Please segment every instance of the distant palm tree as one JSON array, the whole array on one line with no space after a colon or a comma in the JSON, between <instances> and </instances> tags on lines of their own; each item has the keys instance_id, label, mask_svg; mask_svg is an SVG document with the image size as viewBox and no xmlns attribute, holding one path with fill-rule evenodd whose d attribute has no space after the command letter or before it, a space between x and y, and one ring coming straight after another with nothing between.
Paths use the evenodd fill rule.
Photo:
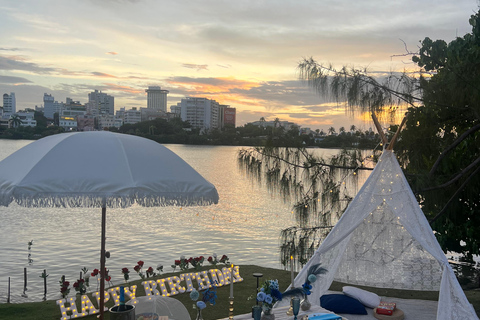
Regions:
<instances>
[{"instance_id":1,"label":"distant palm tree","mask_svg":"<svg viewBox=\"0 0 480 320\"><path fill-rule=\"evenodd\" d=\"M23 122L19 116L15 114L10 117L10 123L11 123L13 128L16 128L22 124L23 124Z\"/></svg>"},{"instance_id":2,"label":"distant palm tree","mask_svg":"<svg viewBox=\"0 0 480 320\"><path fill-rule=\"evenodd\" d=\"M156 128L157 130L156 126L151 125L149 128L149 134L154 135L154 132Z\"/></svg>"},{"instance_id":3,"label":"distant palm tree","mask_svg":"<svg viewBox=\"0 0 480 320\"><path fill-rule=\"evenodd\" d=\"M334 127L330 127L328 130L328 133L331 135L335 134L336 132Z\"/></svg>"},{"instance_id":4,"label":"distant palm tree","mask_svg":"<svg viewBox=\"0 0 480 320\"><path fill-rule=\"evenodd\" d=\"M351 125L350 129L350 133L351 131L352 133L356 131L356 126L355 125Z\"/></svg>"},{"instance_id":5,"label":"distant palm tree","mask_svg":"<svg viewBox=\"0 0 480 320\"><path fill-rule=\"evenodd\" d=\"M340 134L344 134L345 132L345 126L344 128L343 126L339 128L339 130Z\"/></svg>"}]
</instances>

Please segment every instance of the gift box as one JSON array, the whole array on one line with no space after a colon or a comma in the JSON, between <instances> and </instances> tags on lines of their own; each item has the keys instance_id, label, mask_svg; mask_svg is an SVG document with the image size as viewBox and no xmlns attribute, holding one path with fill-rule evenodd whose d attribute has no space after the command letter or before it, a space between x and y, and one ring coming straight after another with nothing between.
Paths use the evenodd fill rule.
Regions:
<instances>
[{"instance_id":1,"label":"gift box","mask_svg":"<svg viewBox=\"0 0 480 320\"><path fill-rule=\"evenodd\" d=\"M376 309L376 313L379 314L388 315L392 315L396 307L396 303L388 302L381 302L379 306Z\"/></svg>"}]
</instances>

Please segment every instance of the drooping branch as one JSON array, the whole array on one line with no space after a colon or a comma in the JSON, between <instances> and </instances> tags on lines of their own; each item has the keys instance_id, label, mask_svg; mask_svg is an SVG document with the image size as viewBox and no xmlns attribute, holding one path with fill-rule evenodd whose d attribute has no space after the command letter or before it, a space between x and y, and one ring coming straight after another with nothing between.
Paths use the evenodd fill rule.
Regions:
<instances>
[{"instance_id":1,"label":"drooping branch","mask_svg":"<svg viewBox=\"0 0 480 320\"><path fill-rule=\"evenodd\" d=\"M434 223L439 218L445 213L447 208L453 200L457 198L457 197L463 190L468 183L470 179L480 172L480 167L477 167L475 171L469 176L468 176L462 184L456 191L444 206L436 215L436 216L429 221L430 224Z\"/></svg>"},{"instance_id":2,"label":"drooping branch","mask_svg":"<svg viewBox=\"0 0 480 320\"><path fill-rule=\"evenodd\" d=\"M332 66L324 66L317 63L313 58L302 60L298 67L300 71L299 77L304 80L321 94L325 96L331 95L338 102L347 102L351 108L357 106L364 110L367 108L370 111L378 111L385 106L404 103L412 106L423 100L416 94L419 89L417 83L417 79L403 74L399 77L395 76L393 73L385 77L384 83L380 83L377 79L367 74L366 70L353 69L349 70L345 67L339 70L334 69Z\"/></svg>"},{"instance_id":3,"label":"drooping branch","mask_svg":"<svg viewBox=\"0 0 480 320\"><path fill-rule=\"evenodd\" d=\"M443 150L443 151L438 157L431 169L429 173L429 177L431 178L437 169L440 163L446 155L470 135L475 132L479 130L480 130L480 123L472 127L466 131L461 135L449 146Z\"/></svg>"},{"instance_id":4,"label":"drooping branch","mask_svg":"<svg viewBox=\"0 0 480 320\"><path fill-rule=\"evenodd\" d=\"M448 181L440 185L439 185L432 187L419 190L417 193L435 190L445 188L457 181L465 175L472 169L477 165L480 164L480 157L478 157L478 158L456 175L455 176L455 177Z\"/></svg>"}]
</instances>

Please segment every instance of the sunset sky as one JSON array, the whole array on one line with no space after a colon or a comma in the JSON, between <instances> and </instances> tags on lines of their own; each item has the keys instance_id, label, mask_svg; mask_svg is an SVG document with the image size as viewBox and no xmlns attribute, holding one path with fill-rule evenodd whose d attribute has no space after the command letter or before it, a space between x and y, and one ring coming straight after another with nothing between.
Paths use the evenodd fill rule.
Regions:
<instances>
[{"instance_id":1,"label":"sunset sky","mask_svg":"<svg viewBox=\"0 0 480 320\"><path fill-rule=\"evenodd\" d=\"M0 94L16 92L17 110L42 105L43 93L52 94L57 101L65 101L66 96L85 104L89 92L97 89L115 97L115 108L147 107L145 88L154 84L170 91L167 108L188 96L206 97L237 108L237 126L262 118L286 120L314 129L355 125L364 128L373 126L346 115L335 103L325 103L298 79L297 64L305 57L313 57L319 62L368 68L372 72L389 72L413 67L408 57L392 57L406 52L405 43L409 51L416 51L420 41L427 37L449 41L471 31L467 19L478 10L478 0L412 0L396 1L374 0L363 1L343 0L235 0L193 0L189 1L121 0L0 0Z\"/></svg>"}]
</instances>

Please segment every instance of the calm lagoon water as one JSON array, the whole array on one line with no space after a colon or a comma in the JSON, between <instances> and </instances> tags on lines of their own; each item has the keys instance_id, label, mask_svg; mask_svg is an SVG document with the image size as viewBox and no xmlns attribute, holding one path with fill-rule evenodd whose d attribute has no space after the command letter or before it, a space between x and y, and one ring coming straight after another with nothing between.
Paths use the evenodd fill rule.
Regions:
<instances>
[{"instance_id":1,"label":"calm lagoon water","mask_svg":"<svg viewBox=\"0 0 480 320\"><path fill-rule=\"evenodd\" d=\"M115 284L123 280L122 267L130 268L132 278L138 277L133 270L137 261L143 260L146 267L162 264L165 271L172 271L171 264L182 255L189 257L227 254L234 264L254 264L262 266L280 268L278 247L280 230L293 224L290 206L244 175L237 166L236 157L240 147L169 145L166 146L176 153L216 186L220 196L219 204L207 207L176 207L146 208L135 206L125 209L107 209L106 249L112 254L106 263ZM0 270L0 304L7 301L8 276L11 278L11 302L40 301L43 297L43 280L40 276L45 268L48 275L48 299L59 299L59 280L63 274L72 283L77 279L82 268L86 267L90 272L99 265L101 211L94 208L60 209L46 208L25 208L12 204L8 207L0 207ZM0 160L32 141L0 140ZM28 271L27 298L23 296L23 271L26 266ZM32 240L33 244L29 251L28 242Z\"/></svg>"},{"instance_id":2,"label":"calm lagoon water","mask_svg":"<svg viewBox=\"0 0 480 320\"><path fill-rule=\"evenodd\" d=\"M226 254L234 264L253 264L266 267L282 268L279 259L279 230L294 224L291 212L291 205L283 202L280 198L269 193L266 188L249 179L237 166L237 152L241 147L213 146L165 145L185 160L216 187L220 196L219 205L204 207L174 207L146 208L135 206L125 209L107 209L106 249L112 254L106 263L114 284L123 282L122 267L129 267L131 279L138 277L132 269L140 259L145 262L144 269L162 264L166 272L172 271L171 265L181 256L190 257ZM62 209L42 208L25 208L12 204L8 207L0 207L0 303L6 303L8 278L11 278L11 302L41 301L43 297L43 280L40 276L45 268L48 275L48 299L60 299L59 280L63 274L72 285L78 278L82 268L86 267L90 272L95 268L99 268L101 209L91 208ZM32 141L0 140L0 160ZM27 297L23 296L23 271L26 266L28 271ZM28 251L28 243L32 239L34 243Z\"/></svg>"}]
</instances>

